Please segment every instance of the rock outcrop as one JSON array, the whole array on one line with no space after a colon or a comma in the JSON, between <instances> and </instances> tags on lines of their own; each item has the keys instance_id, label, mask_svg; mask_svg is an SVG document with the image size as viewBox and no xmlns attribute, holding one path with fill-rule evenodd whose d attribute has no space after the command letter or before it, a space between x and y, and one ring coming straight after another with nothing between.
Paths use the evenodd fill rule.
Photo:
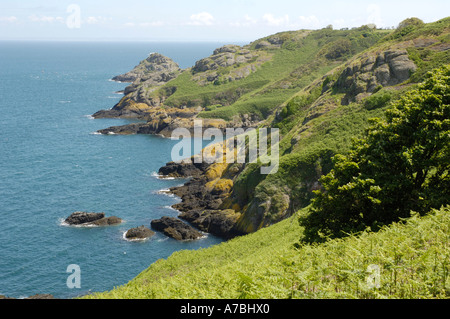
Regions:
<instances>
[{"instance_id":1,"label":"rock outcrop","mask_svg":"<svg viewBox=\"0 0 450 319\"><path fill-rule=\"evenodd\" d=\"M231 209L226 210L191 210L180 214L180 218L187 221L199 229L203 231L225 239L230 239L243 234L243 233L237 230L235 226L241 214Z\"/></svg>"},{"instance_id":2,"label":"rock outcrop","mask_svg":"<svg viewBox=\"0 0 450 319\"><path fill-rule=\"evenodd\" d=\"M123 82L132 82L131 88L127 90L132 92L132 88L140 83L145 82L150 86L158 86L166 83L175 77L180 70L180 67L173 60L158 53L151 53L148 58L140 62L133 70L121 75L116 76L111 80Z\"/></svg>"},{"instance_id":3,"label":"rock outcrop","mask_svg":"<svg viewBox=\"0 0 450 319\"><path fill-rule=\"evenodd\" d=\"M357 100L359 94L373 93L379 87L391 86L399 84L409 79L411 75L417 68L413 61L409 59L407 50L390 50L364 56L362 58L347 65L337 80L334 84L334 88L347 93L342 102L344 104Z\"/></svg>"},{"instance_id":4,"label":"rock outcrop","mask_svg":"<svg viewBox=\"0 0 450 319\"><path fill-rule=\"evenodd\" d=\"M207 168L210 164L203 162L199 163L195 163L192 161L185 161L183 162L170 162L165 165L159 169L159 175L166 177L184 178L199 177L205 172Z\"/></svg>"},{"instance_id":5,"label":"rock outcrop","mask_svg":"<svg viewBox=\"0 0 450 319\"><path fill-rule=\"evenodd\" d=\"M122 223L122 219L115 216L105 217L105 213L78 212L75 212L65 219L65 223L72 226L105 226L116 225Z\"/></svg>"},{"instance_id":6,"label":"rock outcrop","mask_svg":"<svg viewBox=\"0 0 450 319\"><path fill-rule=\"evenodd\" d=\"M95 118L114 118L118 117L131 118L138 118L146 115L146 110L151 106L160 106L163 100L175 92L175 87L172 92L170 88L167 89L164 96L150 96L151 93L179 75L181 71L179 65L169 58L157 53L153 53L146 59L142 61L130 72L114 77L112 80L124 82L132 82L132 84L125 88L124 93L125 97L110 110L101 110L92 115Z\"/></svg>"},{"instance_id":7,"label":"rock outcrop","mask_svg":"<svg viewBox=\"0 0 450 319\"><path fill-rule=\"evenodd\" d=\"M66 223L70 225L79 225L93 222L97 220L99 220L105 217L105 213L99 213L79 212L75 212L72 214L67 218L66 217L65 223Z\"/></svg>"},{"instance_id":8,"label":"rock outcrop","mask_svg":"<svg viewBox=\"0 0 450 319\"><path fill-rule=\"evenodd\" d=\"M238 221L241 216L239 207L230 207L230 196L233 189L233 183L234 179L242 170L244 166L243 164L214 163L210 164L204 162L201 164L197 164L193 161L194 157L190 161L182 162L170 162L159 170L159 175L181 178L191 178L184 185L171 188L170 192L180 198L181 202L172 206L181 212L179 217L201 230L223 238L228 239L244 234L235 227Z\"/></svg>"},{"instance_id":9,"label":"rock outcrop","mask_svg":"<svg viewBox=\"0 0 450 319\"><path fill-rule=\"evenodd\" d=\"M230 82L245 78L255 71L265 62L269 61L272 56L266 52L250 50L236 45L226 45L215 50L212 55L197 61L193 68L192 67L193 79L200 85L205 85L210 83L219 84ZM223 70L220 72L217 70Z\"/></svg>"},{"instance_id":10,"label":"rock outcrop","mask_svg":"<svg viewBox=\"0 0 450 319\"><path fill-rule=\"evenodd\" d=\"M90 225L97 226L111 226L120 224L124 221L123 220L115 216L110 216L112 217L106 217L95 221L91 223L90 224Z\"/></svg>"},{"instance_id":11,"label":"rock outcrop","mask_svg":"<svg viewBox=\"0 0 450 319\"><path fill-rule=\"evenodd\" d=\"M130 229L125 233L125 238L129 240L140 240L149 238L155 235L155 233L151 230L143 225L138 227Z\"/></svg>"},{"instance_id":12,"label":"rock outcrop","mask_svg":"<svg viewBox=\"0 0 450 319\"><path fill-rule=\"evenodd\" d=\"M203 234L191 226L185 223L178 218L170 217L165 216L160 219L154 220L151 223L151 227L157 231L161 232L167 236L180 241L185 240L195 240L203 237Z\"/></svg>"}]
</instances>

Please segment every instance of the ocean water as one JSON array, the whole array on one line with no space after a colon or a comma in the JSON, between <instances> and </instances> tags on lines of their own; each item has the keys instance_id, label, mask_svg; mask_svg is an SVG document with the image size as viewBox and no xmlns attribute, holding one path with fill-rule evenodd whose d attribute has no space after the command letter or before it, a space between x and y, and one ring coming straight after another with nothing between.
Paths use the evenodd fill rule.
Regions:
<instances>
[{"instance_id":1,"label":"ocean water","mask_svg":"<svg viewBox=\"0 0 450 319\"><path fill-rule=\"evenodd\" d=\"M210 235L194 242L178 242L159 233L147 241L131 242L124 240L123 235L130 228L142 225L149 227L151 220L165 216L177 216L178 212L171 208L179 199L162 194L158 191L182 184L183 180L160 180L155 175L159 168L169 161L171 150L176 141L155 136L138 136L98 135L92 134L99 129L131 122L123 119L92 119L89 115L101 109L110 109L122 96L116 93L127 85L110 81L113 76L129 71L151 52L159 52L174 59L183 68L190 67L199 59L209 55L224 43L126 43L0 42L0 294L20 298L39 293L49 293L59 298L68 298L92 292L109 290L128 282L158 259L166 258L178 250L203 248L222 242L219 238ZM126 221L119 226L83 228L66 226L61 222L75 211L105 212L106 216L118 216ZM81 288L69 288L67 267L73 264L80 266Z\"/></svg>"}]
</instances>

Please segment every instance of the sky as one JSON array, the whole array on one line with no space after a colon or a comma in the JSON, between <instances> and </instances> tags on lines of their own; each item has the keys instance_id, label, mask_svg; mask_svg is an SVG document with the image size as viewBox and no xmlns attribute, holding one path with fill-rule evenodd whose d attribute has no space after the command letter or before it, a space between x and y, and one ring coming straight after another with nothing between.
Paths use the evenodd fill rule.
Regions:
<instances>
[{"instance_id":1,"label":"sky","mask_svg":"<svg viewBox=\"0 0 450 319\"><path fill-rule=\"evenodd\" d=\"M428 23L444 18L450 14L450 0L374 0L370 1L343 0L339 1L323 0L269 0L200 0L196 1L176 0L126 0L46 0L0 0L0 40L24 40L109 41L125 40L134 41L186 41L249 42L268 35L283 31L306 29L320 29L330 25L335 29L358 27L371 23L380 28L394 28L403 20L410 17L417 17Z\"/></svg>"}]
</instances>

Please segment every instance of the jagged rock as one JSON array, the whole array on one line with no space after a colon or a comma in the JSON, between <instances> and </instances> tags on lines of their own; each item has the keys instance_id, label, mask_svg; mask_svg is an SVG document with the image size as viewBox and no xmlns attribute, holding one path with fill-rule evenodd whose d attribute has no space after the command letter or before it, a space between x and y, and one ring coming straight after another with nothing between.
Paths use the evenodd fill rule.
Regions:
<instances>
[{"instance_id":1,"label":"jagged rock","mask_svg":"<svg viewBox=\"0 0 450 319\"><path fill-rule=\"evenodd\" d=\"M163 233L167 236L173 238L177 240L194 240L202 237L203 235L202 233L196 230L196 229L177 218L169 217L163 217L160 219L154 220L150 223L152 228Z\"/></svg>"},{"instance_id":2,"label":"jagged rock","mask_svg":"<svg viewBox=\"0 0 450 319\"><path fill-rule=\"evenodd\" d=\"M131 71L121 75L115 76L112 80L116 81L125 82L134 82L139 80L139 82L143 82L151 80L156 84L163 83L167 82L175 76L176 72L180 70L180 67L173 60L158 53L151 53L148 58L142 61Z\"/></svg>"},{"instance_id":3,"label":"jagged rock","mask_svg":"<svg viewBox=\"0 0 450 319\"><path fill-rule=\"evenodd\" d=\"M131 240L136 239L144 239L152 237L155 233L153 231L143 225L135 228L133 228L131 229L126 232L125 237L126 238Z\"/></svg>"},{"instance_id":4,"label":"jagged rock","mask_svg":"<svg viewBox=\"0 0 450 319\"><path fill-rule=\"evenodd\" d=\"M241 47L237 45L225 45L221 47L216 49L213 53L215 55L222 53L228 52L229 53L235 53L241 49Z\"/></svg>"},{"instance_id":5,"label":"jagged rock","mask_svg":"<svg viewBox=\"0 0 450 319\"><path fill-rule=\"evenodd\" d=\"M236 45L227 45L220 48L216 49L212 55L206 58L199 60L192 69L192 73L194 74L193 80L197 82L200 85L204 85L213 82L220 85L220 81L229 82L244 78L258 69L256 68L269 59L268 55L262 53L242 48ZM226 73L217 71L222 68L228 68ZM218 73L222 73L219 77Z\"/></svg>"},{"instance_id":6,"label":"jagged rock","mask_svg":"<svg viewBox=\"0 0 450 319\"><path fill-rule=\"evenodd\" d=\"M364 93L372 93L380 86L391 86L399 84L409 79L411 75L417 68L413 61L409 59L408 54L406 50L388 50L374 55L370 55L356 62L352 62L348 64L339 77L334 85L334 87L347 93L342 102L343 104L347 104L351 101L354 101L357 96Z\"/></svg>"},{"instance_id":7,"label":"jagged rock","mask_svg":"<svg viewBox=\"0 0 450 319\"><path fill-rule=\"evenodd\" d=\"M114 77L112 80L124 82L132 82L132 84L125 88L124 93L125 97L110 110L101 110L92 115L95 118L114 118L118 117L139 118L146 115L146 109L150 106L160 106L166 98L175 92L175 88L166 88L166 96L149 97L148 94L175 78L180 74L181 70L178 64L171 59L158 53L153 53L146 59L142 61L130 72Z\"/></svg>"},{"instance_id":8,"label":"jagged rock","mask_svg":"<svg viewBox=\"0 0 450 319\"><path fill-rule=\"evenodd\" d=\"M93 222L89 223L89 225L102 226L109 226L121 224L123 220L115 216L110 216L112 217L107 217L97 220Z\"/></svg>"},{"instance_id":9,"label":"jagged rock","mask_svg":"<svg viewBox=\"0 0 450 319\"><path fill-rule=\"evenodd\" d=\"M176 162L170 162L165 165L159 169L159 174L166 177L186 178L195 177L199 177L206 169L210 164L202 162L200 163L194 163L191 159L190 161Z\"/></svg>"},{"instance_id":10,"label":"jagged rock","mask_svg":"<svg viewBox=\"0 0 450 319\"><path fill-rule=\"evenodd\" d=\"M65 221L68 225L77 226L106 226L119 224L123 221L119 218L114 216L110 217L105 217L105 213L99 213L79 212L75 212L68 217Z\"/></svg>"},{"instance_id":11,"label":"jagged rock","mask_svg":"<svg viewBox=\"0 0 450 319\"><path fill-rule=\"evenodd\" d=\"M70 225L79 225L89 223L101 219L105 217L105 213L99 213L79 212L75 212L72 214L67 218L66 217L65 223L69 224Z\"/></svg>"},{"instance_id":12,"label":"jagged rock","mask_svg":"<svg viewBox=\"0 0 450 319\"><path fill-rule=\"evenodd\" d=\"M233 210L191 210L193 211L184 212L180 214L180 218L187 221L196 227L203 231L225 239L230 239L243 234L241 232L237 231L235 227L238 219L240 217L240 213L237 213Z\"/></svg>"}]
</instances>

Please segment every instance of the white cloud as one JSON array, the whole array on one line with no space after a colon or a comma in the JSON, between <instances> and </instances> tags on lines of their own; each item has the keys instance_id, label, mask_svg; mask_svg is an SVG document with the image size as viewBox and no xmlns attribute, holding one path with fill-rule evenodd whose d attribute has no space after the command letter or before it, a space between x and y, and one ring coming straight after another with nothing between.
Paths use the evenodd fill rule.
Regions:
<instances>
[{"instance_id":1,"label":"white cloud","mask_svg":"<svg viewBox=\"0 0 450 319\"><path fill-rule=\"evenodd\" d=\"M287 15L284 16L279 18L275 18L272 14L265 14L263 17L263 19L269 27L270 26L279 26L288 25L289 23L289 16Z\"/></svg>"},{"instance_id":2,"label":"white cloud","mask_svg":"<svg viewBox=\"0 0 450 319\"><path fill-rule=\"evenodd\" d=\"M139 26L142 27L160 27L164 25L164 22L160 21L155 21L153 22L148 22L140 23Z\"/></svg>"},{"instance_id":3,"label":"white cloud","mask_svg":"<svg viewBox=\"0 0 450 319\"><path fill-rule=\"evenodd\" d=\"M240 21L231 22L230 25L230 26L235 27L248 27L257 24L258 20L251 17L247 14L244 17L244 19Z\"/></svg>"},{"instance_id":4,"label":"white cloud","mask_svg":"<svg viewBox=\"0 0 450 319\"><path fill-rule=\"evenodd\" d=\"M65 21L64 17L44 16L30 15L32 16L29 16L29 20L33 22L41 22L50 23L59 22L64 23Z\"/></svg>"},{"instance_id":5,"label":"white cloud","mask_svg":"<svg viewBox=\"0 0 450 319\"><path fill-rule=\"evenodd\" d=\"M96 17L90 16L92 17L88 17L86 20L86 23L89 24L95 24L99 23L99 21Z\"/></svg>"},{"instance_id":6,"label":"white cloud","mask_svg":"<svg viewBox=\"0 0 450 319\"><path fill-rule=\"evenodd\" d=\"M187 24L191 25L202 26L208 25L212 25L214 20L214 18L210 13L206 12L202 12L200 13L191 15L190 18L190 22Z\"/></svg>"},{"instance_id":7,"label":"white cloud","mask_svg":"<svg viewBox=\"0 0 450 319\"><path fill-rule=\"evenodd\" d=\"M112 20L112 18L105 17L101 16L91 16L86 18L85 23L90 24L99 24L107 22Z\"/></svg>"},{"instance_id":8,"label":"white cloud","mask_svg":"<svg viewBox=\"0 0 450 319\"><path fill-rule=\"evenodd\" d=\"M165 25L165 23L161 21L155 21L153 22L146 22L138 23L130 22L123 24L123 26L131 28L132 27L139 27L143 28L150 27L161 27Z\"/></svg>"},{"instance_id":9,"label":"white cloud","mask_svg":"<svg viewBox=\"0 0 450 319\"><path fill-rule=\"evenodd\" d=\"M6 22L13 23L18 21L18 18L14 16L11 16L7 17L0 17L0 22Z\"/></svg>"}]
</instances>

